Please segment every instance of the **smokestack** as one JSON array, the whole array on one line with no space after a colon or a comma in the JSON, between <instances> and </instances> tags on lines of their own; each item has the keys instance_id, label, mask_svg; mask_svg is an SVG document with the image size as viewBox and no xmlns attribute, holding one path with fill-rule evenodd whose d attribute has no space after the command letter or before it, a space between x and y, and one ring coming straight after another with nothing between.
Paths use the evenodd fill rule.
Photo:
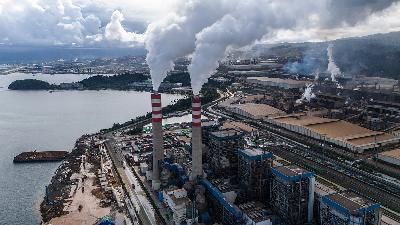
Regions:
<instances>
[{"instance_id":1,"label":"smokestack","mask_svg":"<svg viewBox=\"0 0 400 225\"><path fill-rule=\"evenodd\" d=\"M201 103L200 98L198 95L194 95L192 101L192 173L190 179L191 180L195 180L198 176L202 176L203 174L202 163L202 153L201 120Z\"/></svg>"},{"instance_id":2,"label":"smokestack","mask_svg":"<svg viewBox=\"0 0 400 225\"><path fill-rule=\"evenodd\" d=\"M161 94L160 94L156 92L151 94L152 112L152 120L153 142L153 167L152 186L154 190L155 190L159 189L160 183L160 178L159 161L163 159L164 158L163 139L162 123L161 100Z\"/></svg>"}]
</instances>

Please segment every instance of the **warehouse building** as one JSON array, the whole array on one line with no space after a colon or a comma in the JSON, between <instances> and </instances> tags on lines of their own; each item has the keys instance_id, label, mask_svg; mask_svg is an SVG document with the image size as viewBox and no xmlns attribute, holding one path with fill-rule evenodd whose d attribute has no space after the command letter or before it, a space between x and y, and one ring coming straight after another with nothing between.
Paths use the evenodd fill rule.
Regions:
<instances>
[{"instance_id":1,"label":"warehouse building","mask_svg":"<svg viewBox=\"0 0 400 225\"><path fill-rule=\"evenodd\" d=\"M258 132L259 131L255 128L245 123L236 121L227 121L222 125L222 129L234 129L239 130L245 133L250 134L254 134Z\"/></svg>"},{"instance_id":2,"label":"warehouse building","mask_svg":"<svg viewBox=\"0 0 400 225\"><path fill-rule=\"evenodd\" d=\"M281 88L286 89L301 89L312 83L309 81L300 80L286 79L279 78L259 77L249 77L245 80L250 84L253 84L265 86L269 86Z\"/></svg>"},{"instance_id":3,"label":"warehouse building","mask_svg":"<svg viewBox=\"0 0 400 225\"><path fill-rule=\"evenodd\" d=\"M227 106L227 110L231 112L239 115L245 117L253 119L261 119L265 117L286 115L284 114L287 114L283 111L273 107L265 104L246 103L244 104L235 104Z\"/></svg>"},{"instance_id":4,"label":"warehouse building","mask_svg":"<svg viewBox=\"0 0 400 225\"><path fill-rule=\"evenodd\" d=\"M304 114L292 114L284 116L264 118L265 121L294 132L319 140L333 144L346 148L354 152L361 153L367 150L390 144L399 143L400 138L388 133L373 131L351 123L341 120L324 118L312 116L308 116Z\"/></svg>"},{"instance_id":5,"label":"warehouse building","mask_svg":"<svg viewBox=\"0 0 400 225\"><path fill-rule=\"evenodd\" d=\"M305 170L294 165L290 165L271 168L273 177L272 180L271 201L275 210L285 224L290 225L302 225L306 223L311 223L313 218L314 195L315 185L315 177L314 173Z\"/></svg>"},{"instance_id":6,"label":"warehouse building","mask_svg":"<svg viewBox=\"0 0 400 225\"><path fill-rule=\"evenodd\" d=\"M335 225L339 224L348 225L376 225L380 224L381 213L380 212L380 205L369 201L354 193L349 191L340 193L336 193L325 196L322 197L320 207L320 224L329 225Z\"/></svg>"},{"instance_id":7,"label":"warehouse building","mask_svg":"<svg viewBox=\"0 0 400 225\"><path fill-rule=\"evenodd\" d=\"M400 149L396 149L394 150L388 151L380 153L379 153L377 157L378 159L393 165L400 166Z\"/></svg>"}]
</instances>

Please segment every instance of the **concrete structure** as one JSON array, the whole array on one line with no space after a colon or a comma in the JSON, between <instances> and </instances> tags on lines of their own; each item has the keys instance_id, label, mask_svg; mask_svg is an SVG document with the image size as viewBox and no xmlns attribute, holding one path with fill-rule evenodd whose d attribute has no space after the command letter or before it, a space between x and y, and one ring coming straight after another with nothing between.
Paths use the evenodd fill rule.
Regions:
<instances>
[{"instance_id":1,"label":"concrete structure","mask_svg":"<svg viewBox=\"0 0 400 225\"><path fill-rule=\"evenodd\" d=\"M192 206L191 205L191 200L187 197L187 193L185 189L171 188L169 189L163 190L163 195L164 201L168 206L171 210L173 214L173 220L175 225L179 225L187 221L187 213L188 207Z\"/></svg>"},{"instance_id":2,"label":"concrete structure","mask_svg":"<svg viewBox=\"0 0 400 225\"><path fill-rule=\"evenodd\" d=\"M243 218L245 222L244 224L247 225L272 225L273 223L272 216L268 215L266 215L263 211L263 209L254 202L248 202L237 206L243 213Z\"/></svg>"},{"instance_id":3,"label":"concrete structure","mask_svg":"<svg viewBox=\"0 0 400 225\"><path fill-rule=\"evenodd\" d=\"M289 166L284 166L272 168L272 174L273 174L271 195L272 195L271 201L274 208L285 224L290 225L302 225L307 222L311 224L313 217L314 194L315 188L315 174L293 165Z\"/></svg>"},{"instance_id":4,"label":"concrete structure","mask_svg":"<svg viewBox=\"0 0 400 225\"><path fill-rule=\"evenodd\" d=\"M296 133L319 140L340 146L348 149L354 152L362 153L366 150L373 149L376 147L400 142L400 138L390 134L382 132L373 131L348 122L335 119L330 119L312 116L308 116L304 114L292 114L284 116L264 118L265 121L275 125L279 126Z\"/></svg>"},{"instance_id":5,"label":"concrete structure","mask_svg":"<svg viewBox=\"0 0 400 225\"><path fill-rule=\"evenodd\" d=\"M208 207L212 209L212 216L215 222L219 222L225 225L232 225L243 224L242 216L242 212L231 202L233 201L226 198L232 191L227 189L225 185L218 182L211 182L203 178L200 183L205 187L206 191L205 194L208 206Z\"/></svg>"},{"instance_id":6,"label":"concrete structure","mask_svg":"<svg viewBox=\"0 0 400 225\"><path fill-rule=\"evenodd\" d=\"M277 109L271 106L264 104L247 103L243 104L236 104L228 106L227 109L228 110L236 114L253 119L261 119L265 117L287 115L284 111Z\"/></svg>"},{"instance_id":7,"label":"concrete structure","mask_svg":"<svg viewBox=\"0 0 400 225\"><path fill-rule=\"evenodd\" d=\"M385 162L398 166L400 166L400 149L396 149L394 150L383 152L378 154L377 158Z\"/></svg>"},{"instance_id":8,"label":"concrete structure","mask_svg":"<svg viewBox=\"0 0 400 225\"><path fill-rule=\"evenodd\" d=\"M197 179L195 178L200 177L203 175L202 162L202 147L201 114L201 104L200 97L198 96L194 96L192 100L192 172L190 178L192 180Z\"/></svg>"},{"instance_id":9,"label":"concrete structure","mask_svg":"<svg viewBox=\"0 0 400 225\"><path fill-rule=\"evenodd\" d=\"M338 224L349 225L376 225L380 224L381 217L380 208L380 204L373 203L352 192L348 191L347 192L337 193L332 194L322 197L320 207L320 224L327 225L334 225Z\"/></svg>"},{"instance_id":10,"label":"concrete structure","mask_svg":"<svg viewBox=\"0 0 400 225\"><path fill-rule=\"evenodd\" d=\"M319 105L326 108L340 108L344 106L345 104L345 98L340 96L335 95L331 95L327 94L317 93L316 96L317 97L312 100L315 102Z\"/></svg>"},{"instance_id":11,"label":"concrete structure","mask_svg":"<svg viewBox=\"0 0 400 225\"><path fill-rule=\"evenodd\" d=\"M282 88L287 89L298 89L303 88L312 82L308 81L301 80L285 79L279 78L259 77L248 77L246 81L251 84L261 85L266 86L270 86Z\"/></svg>"},{"instance_id":12,"label":"concrete structure","mask_svg":"<svg viewBox=\"0 0 400 225\"><path fill-rule=\"evenodd\" d=\"M314 202L314 216L317 221L320 221L320 206L322 197L325 196L336 193L337 191L336 187L335 190L332 186L328 186L324 184L317 181L315 183Z\"/></svg>"},{"instance_id":13,"label":"concrete structure","mask_svg":"<svg viewBox=\"0 0 400 225\"><path fill-rule=\"evenodd\" d=\"M237 168L238 158L237 151L243 148L244 144L243 133L237 130L233 129L225 129L210 133L209 159L209 163L214 173L219 176L231 176L237 174Z\"/></svg>"},{"instance_id":14,"label":"concrete structure","mask_svg":"<svg viewBox=\"0 0 400 225\"><path fill-rule=\"evenodd\" d=\"M246 199L255 201L266 202L269 200L270 186L270 181L272 161L272 153L260 150L261 149L242 149L238 151L238 179L242 188L246 191Z\"/></svg>"},{"instance_id":15,"label":"concrete structure","mask_svg":"<svg viewBox=\"0 0 400 225\"><path fill-rule=\"evenodd\" d=\"M153 143L153 160L152 164L153 169L152 180L152 185L153 189L158 190L160 185L160 175L159 162L164 159L163 135L162 126L162 119L161 94L155 92L151 94L152 112L152 121L153 139L152 137Z\"/></svg>"},{"instance_id":16,"label":"concrete structure","mask_svg":"<svg viewBox=\"0 0 400 225\"><path fill-rule=\"evenodd\" d=\"M391 102L383 101L373 101L372 103L367 106L367 110L371 113L372 113L378 116L381 115L385 115L391 117L395 117L399 118L400 116L400 103Z\"/></svg>"}]
</instances>

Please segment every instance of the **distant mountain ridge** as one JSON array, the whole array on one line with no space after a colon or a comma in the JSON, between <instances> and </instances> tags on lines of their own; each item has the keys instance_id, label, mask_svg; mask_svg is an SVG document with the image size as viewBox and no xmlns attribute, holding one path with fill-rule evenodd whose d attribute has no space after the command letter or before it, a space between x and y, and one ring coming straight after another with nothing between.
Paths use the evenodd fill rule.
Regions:
<instances>
[{"instance_id":1,"label":"distant mountain ridge","mask_svg":"<svg viewBox=\"0 0 400 225\"><path fill-rule=\"evenodd\" d=\"M292 60L310 58L314 60L309 66L311 71L318 69L322 72L327 69L327 54L326 49L331 42L334 46L333 51L334 58L336 63L344 74L351 75L357 75L376 76L396 79L400 79L400 32L391 32L393 33L378 34L361 37L346 38L328 42L285 43L272 45L258 45L251 50L258 56L278 56L291 58Z\"/></svg>"},{"instance_id":2,"label":"distant mountain ridge","mask_svg":"<svg viewBox=\"0 0 400 225\"><path fill-rule=\"evenodd\" d=\"M132 47L122 48L117 47L115 48L95 48L73 47L51 46L10 46L0 45L0 64L8 64L31 63L41 63L47 61L52 61L60 59L68 60L72 60L76 58L85 59L90 59L106 57L116 57L145 55L147 51L143 48L130 48Z\"/></svg>"}]
</instances>

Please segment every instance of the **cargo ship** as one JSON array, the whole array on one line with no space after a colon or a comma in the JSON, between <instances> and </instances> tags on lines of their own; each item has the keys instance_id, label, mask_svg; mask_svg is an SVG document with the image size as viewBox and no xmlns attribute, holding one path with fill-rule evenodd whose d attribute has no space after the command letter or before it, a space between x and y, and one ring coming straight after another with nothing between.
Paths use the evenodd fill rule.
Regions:
<instances>
[{"instance_id":1,"label":"cargo ship","mask_svg":"<svg viewBox=\"0 0 400 225\"><path fill-rule=\"evenodd\" d=\"M61 161L65 159L69 152L65 151L40 151L42 152L35 151L31 151L29 152L23 152L18 155L14 157L13 162L16 163L20 163L41 162L48 162Z\"/></svg>"}]
</instances>

